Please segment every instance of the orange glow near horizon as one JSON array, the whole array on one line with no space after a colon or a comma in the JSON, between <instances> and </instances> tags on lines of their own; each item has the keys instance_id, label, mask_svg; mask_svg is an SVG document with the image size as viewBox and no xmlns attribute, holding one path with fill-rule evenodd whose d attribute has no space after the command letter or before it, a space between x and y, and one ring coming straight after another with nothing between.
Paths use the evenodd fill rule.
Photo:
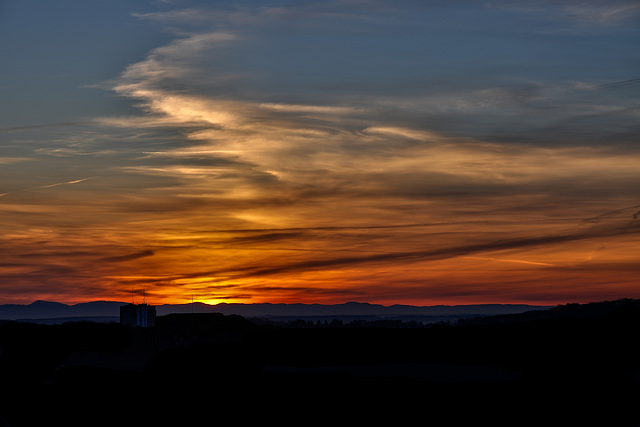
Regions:
<instances>
[{"instance_id":1,"label":"orange glow near horizon","mask_svg":"<svg viewBox=\"0 0 640 427\"><path fill-rule=\"evenodd\" d=\"M203 303L310 303L331 304L353 301L379 304L442 305L489 303L519 303L553 305L571 302L585 302L640 296L634 251L639 239L633 234L594 230L587 226L577 229L562 225L555 236L547 229L542 237L532 230L520 237L496 238L514 232L500 223L501 230L490 230L486 223L480 232L460 234L460 223L391 228L359 228L273 229L212 233L194 233L191 240L183 233L174 238L164 232L155 240L135 233L136 245L153 248L125 255L101 256L102 262L87 258L72 275L60 278L60 290L78 289L89 284L98 291L88 294L75 292L72 296L52 293L32 293L27 300L22 294L12 302L28 303L39 298L69 303L85 302L98 299L131 301L133 291L135 300L141 302L143 290L147 301L152 304ZM90 248L91 243L73 239L73 245L86 245ZM621 224L628 224L623 214ZM117 239L120 247L126 243Z\"/></svg>"}]
</instances>

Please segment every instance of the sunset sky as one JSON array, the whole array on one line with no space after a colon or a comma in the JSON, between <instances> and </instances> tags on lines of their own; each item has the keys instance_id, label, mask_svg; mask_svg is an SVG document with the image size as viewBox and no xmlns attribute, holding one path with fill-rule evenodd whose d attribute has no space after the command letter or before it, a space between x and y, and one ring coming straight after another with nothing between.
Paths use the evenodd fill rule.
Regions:
<instances>
[{"instance_id":1,"label":"sunset sky","mask_svg":"<svg viewBox=\"0 0 640 427\"><path fill-rule=\"evenodd\" d=\"M141 301L142 290L150 303L219 302L433 304L506 303L559 304L640 296L640 4L635 0L584 1L580 0L399 0L283 1L0 0L0 303L28 303L40 299L72 303L96 300Z\"/></svg>"}]
</instances>

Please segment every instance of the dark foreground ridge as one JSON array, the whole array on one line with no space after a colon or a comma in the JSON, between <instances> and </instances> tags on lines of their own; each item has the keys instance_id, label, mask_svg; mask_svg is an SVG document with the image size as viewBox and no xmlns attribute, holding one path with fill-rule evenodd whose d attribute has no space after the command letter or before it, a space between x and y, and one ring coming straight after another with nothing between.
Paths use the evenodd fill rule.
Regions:
<instances>
[{"instance_id":1,"label":"dark foreground ridge","mask_svg":"<svg viewBox=\"0 0 640 427\"><path fill-rule=\"evenodd\" d=\"M588 304L570 304L543 311L469 319L455 324L436 324L411 328L402 323L293 323L287 326L257 324L242 316L217 313L173 314L158 317L153 328L126 327L117 323L71 322L53 325L8 321L0 324L0 371L2 388L0 415L6 426L77 425L211 425L229 421L242 424L271 421L290 424L391 422L398 426L419 419L425 425L465 425L478 422L490 425L640 425L637 404L640 400L640 302L634 299Z\"/></svg>"}]
</instances>

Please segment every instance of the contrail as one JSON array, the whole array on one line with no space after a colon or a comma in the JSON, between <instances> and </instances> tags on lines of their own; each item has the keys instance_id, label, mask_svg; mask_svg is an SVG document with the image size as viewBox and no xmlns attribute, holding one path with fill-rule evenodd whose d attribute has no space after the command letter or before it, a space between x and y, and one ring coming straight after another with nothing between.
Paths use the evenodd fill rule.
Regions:
<instances>
[{"instance_id":1,"label":"contrail","mask_svg":"<svg viewBox=\"0 0 640 427\"><path fill-rule=\"evenodd\" d=\"M26 191L36 189L47 188L54 187L62 185L73 184L78 183L92 179L97 177L88 177L90 178L85 178L77 180L63 182L57 183L41 186L31 188L26 190L22 190L22 191Z\"/></svg>"},{"instance_id":2,"label":"contrail","mask_svg":"<svg viewBox=\"0 0 640 427\"><path fill-rule=\"evenodd\" d=\"M92 179L97 178L97 176L93 176L95 177L91 177L75 180L62 182L51 184L35 187L19 190L16 192L21 192L34 190L38 189L49 188L63 185L74 184L86 181ZM7 195L14 194L9 192L8 192L6 193L0 193L0 197L2 197Z\"/></svg>"},{"instance_id":3,"label":"contrail","mask_svg":"<svg viewBox=\"0 0 640 427\"><path fill-rule=\"evenodd\" d=\"M636 79L632 79L605 84L592 87L592 89L601 89L605 88L614 87L640 82L640 78L634 78Z\"/></svg>"},{"instance_id":4,"label":"contrail","mask_svg":"<svg viewBox=\"0 0 640 427\"><path fill-rule=\"evenodd\" d=\"M627 210L640 208L640 205L636 205L632 206L607 212L601 214L593 217L587 218L582 221L586 222L595 222L598 220L604 219L609 216L627 211ZM640 211L633 215L633 219L636 220Z\"/></svg>"},{"instance_id":5,"label":"contrail","mask_svg":"<svg viewBox=\"0 0 640 427\"><path fill-rule=\"evenodd\" d=\"M486 260L514 263L519 263L532 265L549 266L558 266L555 264L547 263L522 260L510 259L505 259L485 257L465 256L461 258L484 260Z\"/></svg>"}]
</instances>

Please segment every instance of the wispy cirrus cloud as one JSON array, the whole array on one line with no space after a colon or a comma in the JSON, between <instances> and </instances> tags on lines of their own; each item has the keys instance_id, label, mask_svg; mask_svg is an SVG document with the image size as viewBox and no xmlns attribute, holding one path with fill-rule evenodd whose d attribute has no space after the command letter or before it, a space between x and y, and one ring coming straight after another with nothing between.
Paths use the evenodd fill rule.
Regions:
<instances>
[{"instance_id":1,"label":"wispy cirrus cloud","mask_svg":"<svg viewBox=\"0 0 640 427\"><path fill-rule=\"evenodd\" d=\"M240 87L246 77L209 67L211 57L203 62L202 53L227 57L248 35L235 36L231 25L226 25L224 33L185 35L176 42L151 53L145 60L128 68L113 88L120 94L139 101L147 117L115 119L109 124L134 127L179 127L186 139L160 152L148 152L145 163L119 168L122 172L176 178L180 183L175 188L182 200L199 200L189 215L199 216L215 205L226 223L246 228L282 230L277 232L225 239L196 237L205 231L191 224L193 235L167 236L168 241L179 241L195 251L207 247L216 254L223 250L251 254L253 266L246 264L242 255L221 269L178 276L183 286L197 278L200 288L207 279L214 287L228 281L314 272L366 265L408 264L464 258L489 261L500 258L482 254L498 251L528 251L535 247L552 247L600 238L615 238L617 234L557 234L561 219L602 209L602 205L582 206L591 193L610 194L609 204L632 201L638 161L636 152L576 144L572 141L545 140L543 144L513 143L507 139L522 129L536 130L573 117L606 115L624 110L625 106L584 102L574 85L528 84L402 97L326 95L308 98L306 103L273 101L274 93L225 90L216 93L217 79ZM372 236L355 230L373 230L393 220L392 229L428 219L441 224L461 224L471 212L483 226L461 233L444 225L435 233L395 233ZM286 232L294 223L307 230L343 229L352 231L332 237ZM187 13L163 15L153 19L203 22L214 15ZM494 142L487 139L504 125L496 119L514 118L513 128ZM471 119L456 131L437 122L441 117ZM523 256L518 263L537 268L553 265L545 256L538 260ZM419 235L435 245L427 250L418 248ZM540 214L557 220L537 229ZM497 243L481 236L486 233L505 237ZM545 230L542 237L522 237L536 230ZM357 256L331 256L341 252L363 253ZM433 117L434 126L424 126L424 118ZM472 239L478 243L463 245L458 239ZM266 19L264 9L252 19ZM181 82L180 91L174 88L175 79ZM162 283L175 281L164 275ZM507 218L522 218L522 224ZM375 242L387 249L376 249ZM608 175L615 168L615 178Z\"/></svg>"}]
</instances>

